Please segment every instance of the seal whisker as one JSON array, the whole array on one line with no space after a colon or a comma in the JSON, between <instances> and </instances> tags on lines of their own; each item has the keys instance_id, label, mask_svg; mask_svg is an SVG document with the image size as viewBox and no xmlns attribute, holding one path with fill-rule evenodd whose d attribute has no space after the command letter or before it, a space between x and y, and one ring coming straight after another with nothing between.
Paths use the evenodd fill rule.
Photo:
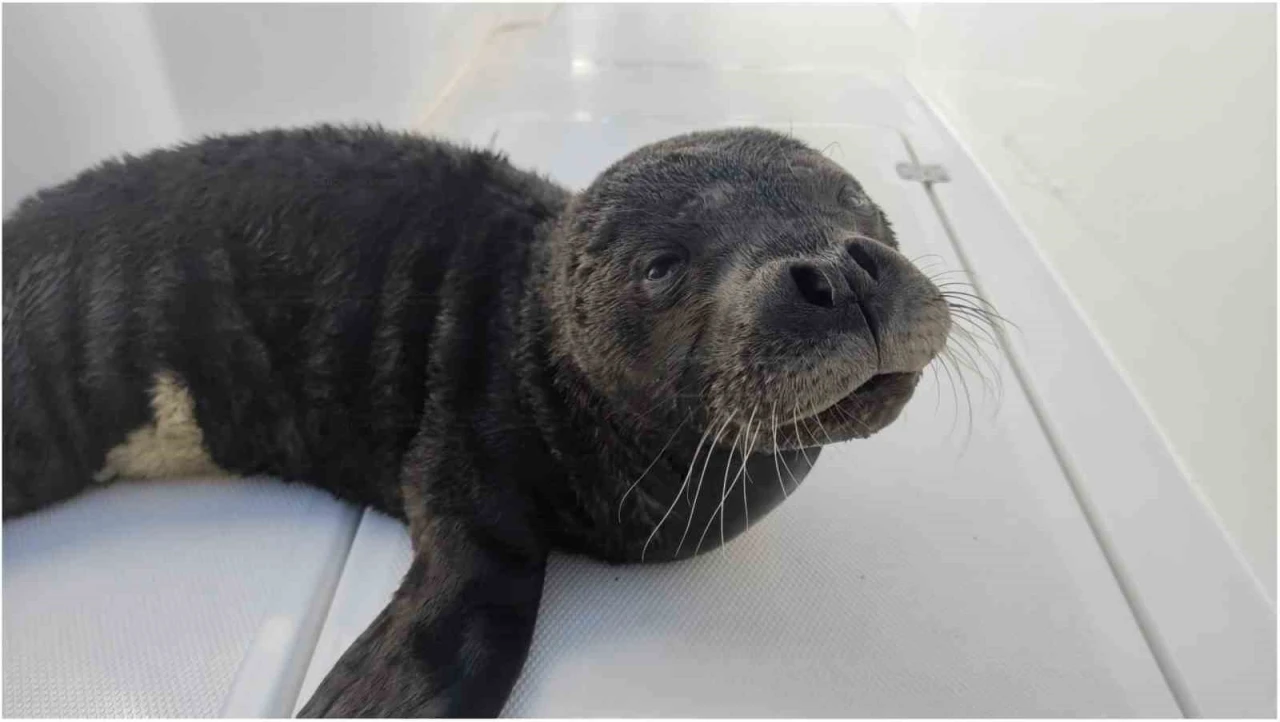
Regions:
<instances>
[{"instance_id":1,"label":"seal whisker","mask_svg":"<svg viewBox=\"0 0 1280 722\"><path fill-rule=\"evenodd\" d=\"M946 264L948 261L938 254L921 254L921 255L908 259L908 263L916 267L923 273L928 269L939 264ZM921 265L921 262L927 259L929 259L929 263ZM932 281L934 277L926 274L927 278ZM949 270L942 273L947 273L952 272Z\"/></svg>"},{"instance_id":2,"label":"seal whisker","mask_svg":"<svg viewBox=\"0 0 1280 722\"><path fill-rule=\"evenodd\" d=\"M985 300L971 294L942 289L938 292L947 303L950 310L977 315L986 322L992 323L996 320L1013 325L1010 321L1002 316Z\"/></svg>"},{"instance_id":3,"label":"seal whisker","mask_svg":"<svg viewBox=\"0 0 1280 722\"><path fill-rule=\"evenodd\" d=\"M997 338L997 332L991 319L979 313L972 313L967 310L952 313L953 324L951 331L964 333L969 339L975 341L974 346L980 350L984 347L997 350L1002 347ZM980 340L981 344L976 342Z\"/></svg>"},{"instance_id":4,"label":"seal whisker","mask_svg":"<svg viewBox=\"0 0 1280 722\"><path fill-rule=\"evenodd\" d=\"M818 441L817 436L812 427L809 418L801 419L801 423L803 423L805 432L808 434L809 438L808 446L816 446L820 445Z\"/></svg>"},{"instance_id":5,"label":"seal whisker","mask_svg":"<svg viewBox=\"0 0 1280 722\"><path fill-rule=\"evenodd\" d=\"M984 350L972 333L965 329L960 329L960 333L949 339L948 347L952 352L953 360L963 361L965 366L980 377L983 383L984 390L995 389L995 398L999 399L1002 395L1002 378L998 367L995 362Z\"/></svg>"},{"instance_id":6,"label":"seal whisker","mask_svg":"<svg viewBox=\"0 0 1280 722\"><path fill-rule=\"evenodd\" d=\"M708 531L718 515L720 520L721 546L725 544L724 535L724 513L726 501L736 486L739 478L743 478L745 474L748 460L748 456L745 452L738 472L734 475L732 483L728 483L728 471L731 467L727 465L725 480L727 485L722 487L722 494L719 504L705 526L696 548L695 553L700 549ZM744 443L744 453L747 448Z\"/></svg>"},{"instance_id":7,"label":"seal whisker","mask_svg":"<svg viewBox=\"0 0 1280 722\"><path fill-rule=\"evenodd\" d=\"M774 454L773 461L776 463L782 460L782 465L787 471L787 476L791 476L791 489L793 493L795 488L800 485L800 480L796 478L795 472L791 470L791 465L783 458L781 458ZM776 439L778 431L777 424L774 424L773 429L774 439ZM786 485L782 485L782 492L786 494ZM777 447L777 442L773 442L774 447ZM805 457L807 461L809 457Z\"/></svg>"},{"instance_id":8,"label":"seal whisker","mask_svg":"<svg viewBox=\"0 0 1280 722\"><path fill-rule=\"evenodd\" d=\"M968 424L963 445L967 447L971 437L973 429L972 406L971 393L963 371L955 357L953 349L945 349L943 353L949 356L952 362L957 365L957 371L956 376L963 390L966 401L967 420Z\"/></svg>"},{"instance_id":9,"label":"seal whisker","mask_svg":"<svg viewBox=\"0 0 1280 722\"><path fill-rule=\"evenodd\" d=\"M953 392L953 422L947 436L953 435L958 421L958 410L959 406L957 389L955 380L947 362L947 357L945 352L936 357L936 361L947 376L949 384Z\"/></svg>"},{"instance_id":10,"label":"seal whisker","mask_svg":"<svg viewBox=\"0 0 1280 722\"><path fill-rule=\"evenodd\" d=\"M724 524L724 518L722 513L724 505L724 501L728 494L728 490L732 487L727 487L728 477L728 473L732 466L732 459L733 453L737 446L739 440L743 440L743 435L748 432L740 429L736 438L734 444L726 461L726 471L724 479L722 482L722 496L716 510L711 518L708 522L708 528L715 519L718 513L720 517L720 524L722 544L723 544ZM700 548L703 539L699 539L698 550ZM706 531L704 528L703 537L705 537ZM746 458L744 454L744 463Z\"/></svg>"},{"instance_id":11,"label":"seal whisker","mask_svg":"<svg viewBox=\"0 0 1280 722\"><path fill-rule=\"evenodd\" d=\"M749 525L749 517L747 491L747 485L744 480L743 489L744 513L744 527ZM754 446L755 439L759 436L759 426L763 426L763 419L761 423L757 428L756 436L752 436L752 442L744 456L743 467L745 471L748 458ZM752 411L752 420L758 408L758 404ZM723 515L722 517L722 537L723 535Z\"/></svg>"},{"instance_id":12,"label":"seal whisker","mask_svg":"<svg viewBox=\"0 0 1280 722\"><path fill-rule=\"evenodd\" d=\"M999 346L992 326L991 319L980 312L968 307L958 307L952 306L952 316L955 321L953 328L960 327L976 330L982 334L984 341L995 347Z\"/></svg>"},{"instance_id":13,"label":"seal whisker","mask_svg":"<svg viewBox=\"0 0 1280 722\"><path fill-rule=\"evenodd\" d=\"M628 494L636 488L654 466L661 460L662 456L680 431L690 418L692 412L689 412L673 432L654 459L639 477L626 490L620 499L618 506L618 520L621 524L622 507Z\"/></svg>"},{"instance_id":14,"label":"seal whisker","mask_svg":"<svg viewBox=\"0 0 1280 722\"><path fill-rule=\"evenodd\" d=\"M985 305L989 305L989 301L976 292L975 288L971 282L960 280L951 280L934 285L940 290L953 295L971 298L980 301ZM944 290L947 289L958 288L956 287L969 290Z\"/></svg>"},{"instance_id":15,"label":"seal whisker","mask_svg":"<svg viewBox=\"0 0 1280 722\"><path fill-rule=\"evenodd\" d=\"M688 390L694 386L696 381L690 379L686 386L676 385L671 393L657 395L649 406L636 415L637 420L646 420L652 413L660 408L664 404L682 399L690 399L701 400L703 396L702 392L696 393L688 393Z\"/></svg>"},{"instance_id":16,"label":"seal whisker","mask_svg":"<svg viewBox=\"0 0 1280 722\"><path fill-rule=\"evenodd\" d=\"M696 511L696 505L709 463L712 450L718 442L720 437L735 415L731 413L715 436L704 463L694 495L690 507L685 529L676 550L673 554L673 558L678 555L686 539L693 519Z\"/></svg>"},{"instance_id":17,"label":"seal whisker","mask_svg":"<svg viewBox=\"0 0 1280 722\"><path fill-rule=\"evenodd\" d=\"M964 291L946 290L954 286L960 286L972 288L971 284L960 282L952 282L937 285L939 292L952 308L966 308L985 317L988 321L994 319L1018 329L1017 324L1000 314L988 300L977 294Z\"/></svg>"},{"instance_id":18,"label":"seal whisker","mask_svg":"<svg viewBox=\"0 0 1280 722\"><path fill-rule=\"evenodd\" d=\"M647 539L641 553L641 560L643 561L647 552L647 548L673 510L681 494L691 478L696 459L710 431L710 427L704 432L695 451L694 459L691 463L687 474L681 487L677 491L670 506L654 528Z\"/></svg>"},{"instance_id":19,"label":"seal whisker","mask_svg":"<svg viewBox=\"0 0 1280 722\"><path fill-rule=\"evenodd\" d=\"M784 500L787 498L788 494L785 484L783 480L779 460L780 451L778 447L776 404L776 400L771 409L770 417L773 447L772 454L779 485L782 492Z\"/></svg>"},{"instance_id":20,"label":"seal whisker","mask_svg":"<svg viewBox=\"0 0 1280 722\"><path fill-rule=\"evenodd\" d=\"M859 427L863 431L869 435L873 432L866 424L866 423L849 412L839 406L833 407L837 413L841 414L845 419Z\"/></svg>"},{"instance_id":21,"label":"seal whisker","mask_svg":"<svg viewBox=\"0 0 1280 722\"><path fill-rule=\"evenodd\" d=\"M987 380L987 375L989 371L992 386L995 392L995 400L997 404L1001 403L1003 396L1003 377L995 360L988 354L986 350L971 333L965 332L969 342L969 353L976 358L975 362L982 361L980 365L985 384Z\"/></svg>"},{"instance_id":22,"label":"seal whisker","mask_svg":"<svg viewBox=\"0 0 1280 722\"><path fill-rule=\"evenodd\" d=\"M989 371L993 380L993 385L995 393L995 403L997 407L1003 403L1004 393L1004 377L997 361L983 349L979 348L976 352L978 356L984 363L984 368Z\"/></svg>"},{"instance_id":23,"label":"seal whisker","mask_svg":"<svg viewBox=\"0 0 1280 722\"><path fill-rule=\"evenodd\" d=\"M793 426L797 433L797 440L800 444L800 450L806 461L811 467L813 463L807 452L806 447L812 445L812 439L806 444L800 436L801 432L800 423L805 423L805 431L811 434L807 427L807 423L802 419L798 419L798 422L794 423ZM799 417L798 402L798 398L796 398L793 407L793 417ZM797 396L793 391L793 397Z\"/></svg>"},{"instance_id":24,"label":"seal whisker","mask_svg":"<svg viewBox=\"0 0 1280 722\"><path fill-rule=\"evenodd\" d=\"M975 362L975 372L977 358L987 362L986 368L992 371L998 378L998 371L991 359L986 354L982 341L991 342L991 337L986 328L967 317L960 316L958 321L952 328L953 334L948 338L949 346L953 340L956 346L961 347L970 352L969 359ZM984 335L981 337L975 335L975 330Z\"/></svg>"},{"instance_id":25,"label":"seal whisker","mask_svg":"<svg viewBox=\"0 0 1280 722\"><path fill-rule=\"evenodd\" d=\"M967 297L979 300L985 303L989 303L986 299L976 292L976 288L971 281L955 279L954 278L938 283L934 284L938 290L958 297Z\"/></svg>"},{"instance_id":26,"label":"seal whisker","mask_svg":"<svg viewBox=\"0 0 1280 722\"><path fill-rule=\"evenodd\" d=\"M968 277L970 275L968 271L960 269L948 269L928 276L928 281L937 283L937 281L946 277L956 275ZM964 283L967 285L967 282L959 282Z\"/></svg>"},{"instance_id":27,"label":"seal whisker","mask_svg":"<svg viewBox=\"0 0 1280 722\"><path fill-rule=\"evenodd\" d=\"M782 459L782 466L787 472L793 483L791 491L794 492L800 482L791 469L788 461Z\"/></svg>"},{"instance_id":28,"label":"seal whisker","mask_svg":"<svg viewBox=\"0 0 1280 722\"><path fill-rule=\"evenodd\" d=\"M931 362L926 368L930 371L934 380L935 394L935 414L940 410L941 390L941 379L935 364Z\"/></svg>"},{"instance_id":29,"label":"seal whisker","mask_svg":"<svg viewBox=\"0 0 1280 722\"><path fill-rule=\"evenodd\" d=\"M992 368L990 364L990 359L982 355L970 333L965 329L958 329L962 332L951 337L947 348L952 354L952 358L964 368L978 375L983 383L984 392L991 385L995 385L978 364L977 358L981 358L988 362L988 368Z\"/></svg>"},{"instance_id":30,"label":"seal whisker","mask_svg":"<svg viewBox=\"0 0 1280 722\"><path fill-rule=\"evenodd\" d=\"M835 443L826 430L820 419L820 415L814 415L812 418L827 439L829 443ZM839 409L838 404L832 408Z\"/></svg>"}]
</instances>

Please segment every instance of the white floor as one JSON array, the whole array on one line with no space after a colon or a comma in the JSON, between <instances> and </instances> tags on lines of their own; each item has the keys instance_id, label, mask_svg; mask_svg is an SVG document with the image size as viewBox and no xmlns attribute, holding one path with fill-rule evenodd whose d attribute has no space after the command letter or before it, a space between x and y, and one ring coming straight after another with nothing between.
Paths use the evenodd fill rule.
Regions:
<instances>
[{"instance_id":1,"label":"white floor","mask_svg":"<svg viewBox=\"0 0 1280 722\"><path fill-rule=\"evenodd\" d=\"M988 347L998 378L993 388L974 375L932 374L899 422L872 440L848 443L827 452L799 493L726 550L673 566L615 568L561 555L553 559L530 660L504 713L509 716L782 716L977 717L1180 716L1183 712L1032 402L1001 349ZM345 648L385 603L408 562L407 535L392 521L327 501L304 489L227 482L121 485L4 526L4 711L7 716L281 715L299 707ZM705 11L578 7L560 9L544 23L498 35L421 118L422 128L500 149L572 187L582 187L604 166L641 144L687 130L736 124L766 125L790 131L849 167L891 217L906 254L937 271L964 267L926 187L900 179L894 169L939 136L921 137L920 108L895 79L880 73L875 40L884 9L868 8L865 27L795 28L797 14L744 12L738 32L786 30L803 62L781 63L742 44L708 49ZM823 46L855 31L863 34L857 55ZM1267 713L1253 686L1239 714ZM1024 309L1003 308L1016 322Z\"/></svg>"}]
</instances>

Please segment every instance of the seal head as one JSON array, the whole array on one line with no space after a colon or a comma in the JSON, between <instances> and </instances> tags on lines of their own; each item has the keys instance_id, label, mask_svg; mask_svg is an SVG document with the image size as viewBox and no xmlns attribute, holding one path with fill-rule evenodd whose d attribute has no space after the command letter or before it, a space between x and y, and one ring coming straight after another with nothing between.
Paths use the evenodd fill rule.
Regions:
<instances>
[{"instance_id":1,"label":"seal head","mask_svg":"<svg viewBox=\"0 0 1280 722\"><path fill-rule=\"evenodd\" d=\"M631 414L675 418L691 413L703 431L727 427L725 442L740 433L753 451L796 449L871 435L894 420L912 394L922 371L943 349L952 323L947 304L938 288L900 253L890 222L857 181L836 163L795 139L764 129L694 133L647 146L615 163L574 200L554 241L552 299L565 353L601 394L615 400Z\"/></svg>"},{"instance_id":2,"label":"seal head","mask_svg":"<svg viewBox=\"0 0 1280 722\"><path fill-rule=\"evenodd\" d=\"M597 421L614 433L594 432L598 458L633 458L589 474L573 485L578 498L596 501L586 520L564 525L592 538L574 547L614 560L677 559L723 544L779 503L809 469L819 446L872 435L893 421L911 397L924 369L945 347L953 323L950 308L941 290L899 252L892 226L855 178L823 154L786 135L758 128L691 133L641 148L608 168L570 203L551 235L543 303L549 311L554 361L606 409ZM718 521L718 544L705 542Z\"/></svg>"}]
</instances>

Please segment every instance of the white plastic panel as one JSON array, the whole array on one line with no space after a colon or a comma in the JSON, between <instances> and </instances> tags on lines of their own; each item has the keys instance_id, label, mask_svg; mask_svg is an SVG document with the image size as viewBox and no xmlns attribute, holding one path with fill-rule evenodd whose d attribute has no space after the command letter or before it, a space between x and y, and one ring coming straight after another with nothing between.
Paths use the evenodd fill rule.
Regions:
<instances>
[{"instance_id":1,"label":"white plastic panel","mask_svg":"<svg viewBox=\"0 0 1280 722\"><path fill-rule=\"evenodd\" d=\"M3 714L7 717L137 717L280 716L290 710L358 521L358 510L320 491L268 480L123 483L91 491L67 502L3 524Z\"/></svg>"},{"instance_id":2,"label":"white plastic panel","mask_svg":"<svg viewBox=\"0 0 1280 722\"><path fill-rule=\"evenodd\" d=\"M900 127L905 119L891 87L893 32L899 29L885 8L868 5L819 8L798 6L597 5L560 5L546 24L521 27L493 36L475 62L460 72L456 86L424 112L423 127L467 134L497 118L535 120L593 119L605 123L622 111L630 118L667 119L698 123L831 122ZM780 56L786 45L797 45L798 62ZM769 42L741 41L765 33L773 35ZM858 33L857 42L848 42L849 33Z\"/></svg>"},{"instance_id":3,"label":"white plastic panel","mask_svg":"<svg viewBox=\"0 0 1280 722\"><path fill-rule=\"evenodd\" d=\"M944 374L928 376L901 420L871 440L847 443L826 451L802 489L767 519L723 550L682 564L613 567L578 558L553 556L530 659L504 713L509 716L1177 716L1178 710L1023 395L996 349L991 348L1005 394L998 405L969 374L973 417ZM891 217L908 256L939 255L923 262L932 272L959 267L921 188L893 177L894 164L906 158L900 136L882 129L796 126L794 133L820 147L837 141L831 155L854 172ZM503 121L496 125L512 158L579 186L617 157L645 142L690 129L696 124L619 116L609 122ZM304 698L388 600L409 560L408 538L394 521L366 514L346 568L353 581L341 583L303 691Z\"/></svg>"},{"instance_id":4,"label":"white plastic panel","mask_svg":"<svg viewBox=\"0 0 1280 722\"><path fill-rule=\"evenodd\" d=\"M1069 469L1080 500L1088 512L1186 714L1194 717L1276 717L1276 614L1271 591L1263 588L1197 491L1104 347L1037 249L1031 236L1018 224L988 180L929 109L904 86L904 105L913 116L911 143L923 162L944 164L953 180L934 188L938 201L988 298L1015 313L1020 326L1007 339L1043 414L1044 423L1057 442L1061 461Z\"/></svg>"}]
</instances>

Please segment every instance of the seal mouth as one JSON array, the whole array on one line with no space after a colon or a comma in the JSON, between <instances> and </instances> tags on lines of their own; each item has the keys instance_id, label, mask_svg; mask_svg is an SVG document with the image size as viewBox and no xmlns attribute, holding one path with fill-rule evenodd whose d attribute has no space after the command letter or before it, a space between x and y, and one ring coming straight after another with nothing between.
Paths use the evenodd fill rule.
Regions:
<instances>
[{"instance_id":1,"label":"seal mouth","mask_svg":"<svg viewBox=\"0 0 1280 722\"><path fill-rule=\"evenodd\" d=\"M793 423L825 416L833 412L839 407L870 400L901 386L903 381L908 380L916 374L910 373L888 372L890 373L877 373L857 386L854 390L831 402L793 419Z\"/></svg>"},{"instance_id":2,"label":"seal mouth","mask_svg":"<svg viewBox=\"0 0 1280 722\"><path fill-rule=\"evenodd\" d=\"M814 411L796 417L788 425L792 431L787 436L806 445L819 445L824 441L832 443L853 438L866 438L881 430L896 418L913 394L914 389L921 376L921 372L891 372L877 374L859 384L854 390Z\"/></svg>"},{"instance_id":3,"label":"seal mouth","mask_svg":"<svg viewBox=\"0 0 1280 722\"><path fill-rule=\"evenodd\" d=\"M841 400L852 398L861 395L873 393L894 383L894 379L898 379L911 375L906 373L880 373L874 375L869 379L861 384L850 394Z\"/></svg>"}]
</instances>

